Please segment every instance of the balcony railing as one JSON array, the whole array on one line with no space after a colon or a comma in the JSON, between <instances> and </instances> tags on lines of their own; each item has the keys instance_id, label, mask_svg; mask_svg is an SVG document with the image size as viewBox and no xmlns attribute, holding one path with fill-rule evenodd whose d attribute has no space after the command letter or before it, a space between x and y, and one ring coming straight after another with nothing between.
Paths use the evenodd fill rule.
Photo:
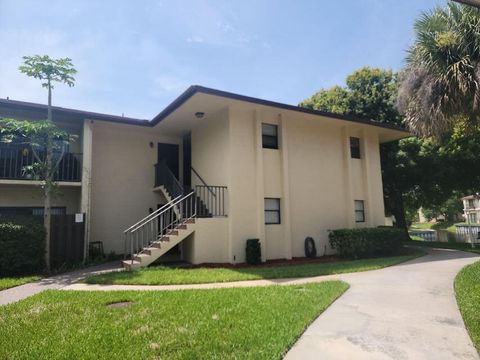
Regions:
<instances>
[{"instance_id":1,"label":"balcony railing","mask_svg":"<svg viewBox=\"0 0 480 360\"><path fill-rule=\"evenodd\" d=\"M0 146L0 179L25 180L41 180L40 176L38 176L32 168L37 161L31 149L26 147L12 146ZM82 154L66 152L59 163L57 170L54 177L54 181L75 182L80 182L82 171ZM43 161L45 158L45 152L38 152L39 158ZM60 153L54 153L54 159L58 159Z\"/></svg>"}]
</instances>

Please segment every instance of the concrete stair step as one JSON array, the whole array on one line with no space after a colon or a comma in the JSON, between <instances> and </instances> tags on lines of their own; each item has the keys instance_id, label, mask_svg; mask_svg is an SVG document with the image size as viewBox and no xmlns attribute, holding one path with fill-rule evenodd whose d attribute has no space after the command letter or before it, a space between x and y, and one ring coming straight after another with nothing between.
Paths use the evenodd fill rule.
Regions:
<instances>
[{"instance_id":1,"label":"concrete stair step","mask_svg":"<svg viewBox=\"0 0 480 360\"><path fill-rule=\"evenodd\" d=\"M140 262L135 260L132 262L132 260L123 260L122 263L123 267L127 270L132 270L140 267L141 265L141 263Z\"/></svg>"},{"instance_id":2,"label":"concrete stair step","mask_svg":"<svg viewBox=\"0 0 480 360\"><path fill-rule=\"evenodd\" d=\"M143 253L139 254L137 254L134 258L134 260L139 261L141 264L141 262L147 260L145 259L150 259L151 255Z\"/></svg>"},{"instance_id":3,"label":"concrete stair step","mask_svg":"<svg viewBox=\"0 0 480 360\"><path fill-rule=\"evenodd\" d=\"M138 268L147 266L162 256L175 245L179 243L192 233L195 231L195 219L193 218L187 220L166 232L165 234L157 236L156 240L152 242L146 247L141 250L141 252L135 255L133 263L129 260L122 262L125 269L129 270L133 270Z\"/></svg>"},{"instance_id":4,"label":"concrete stair step","mask_svg":"<svg viewBox=\"0 0 480 360\"><path fill-rule=\"evenodd\" d=\"M161 251L161 249L160 247L152 246L153 247L149 247L144 249L145 253L151 256L155 254L156 253Z\"/></svg>"}]
</instances>

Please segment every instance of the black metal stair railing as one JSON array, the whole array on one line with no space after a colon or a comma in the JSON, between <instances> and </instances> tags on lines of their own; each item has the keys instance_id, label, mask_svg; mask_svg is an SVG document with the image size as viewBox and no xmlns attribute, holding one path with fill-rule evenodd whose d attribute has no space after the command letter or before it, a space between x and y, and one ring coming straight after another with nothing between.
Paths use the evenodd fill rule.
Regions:
<instances>
[{"instance_id":1,"label":"black metal stair railing","mask_svg":"<svg viewBox=\"0 0 480 360\"><path fill-rule=\"evenodd\" d=\"M226 201L227 186L205 185L195 185L195 192L197 196L198 201L197 206L197 217L223 217L227 216Z\"/></svg>"},{"instance_id":2,"label":"black metal stair railing","mask_svg":"<svg viewBox=\"0 0 480 360\"><path fill-rule=\"evenodd\" d=\"M167 165L165 161L155 164L155 179L154 186L156 187L163 186L172 199L183 195L195 190L196 214L197 217L223 217L227 216L226 202L227 186L207 185L203 179L196 170L192 166L191 170L199 179L202 185L195 185L194 189L187 186L182 185Z\"/></svg>"},{"instance_id":3,"label":"black metal stair railing","mask_svg":"<svg viewBox=\"0 0 480 360\"><path fill-rule=\"evenodd\" d=\"M155 164L155 180L154 187L164 186L167 191L170 195L172 199L184 194L185 190L183 186L168 167L166 162L161 162Z\"/></svg>"}]
</instances>

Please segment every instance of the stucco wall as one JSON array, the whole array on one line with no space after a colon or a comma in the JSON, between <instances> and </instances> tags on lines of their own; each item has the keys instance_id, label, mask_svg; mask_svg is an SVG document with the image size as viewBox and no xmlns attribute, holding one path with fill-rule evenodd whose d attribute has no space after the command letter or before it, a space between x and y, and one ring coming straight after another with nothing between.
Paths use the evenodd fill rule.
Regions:
<instances>
[{"instance_id":1,"label":"stucco wall","mask_svg":"<svg viewBox=\"0 0 480 360\"><path fill-rule=\"evenodd\" d=\"M183 250L184 252L184 259L189 262L197 264L202 263L225 263L229 262L228 245L228 218L203 218L201 219L196 219L195 228L195 232L188 238L184 240Z\"/></svg>"},{"instance_id":2,"label":"stucco wall","mask_svg":"<svg viewBox=\"0 0 480 360\"><path fill-rule=\"evenodd\" d=\"M304 239L309 235L315 239L319 256L331 252L328 242L328 229L384 225L384 213L378 135L373 127L363 128L356 124L349 125L324 121L267 110L258 110L240 106L230 108L230 174L229 191L231 200L230 213L230 231L231 253L236 262L244 261L245 241L249 238L261 238L265 259L304 256ZM261 157L256 155L259 150L255 139L260 136L261 127L254 124L263 122L278 124L281 137L286 143L280 145L278 150L260 149ZM264 197L281 198L282 222L278 225L264 225L263 202ZM360 160L350 158L348 145L350 136L361 137L362 156ZM354 223L353 203L355 199L365 201L366 223ZM261 166L254 166L259 161Z\"/></svg>"},{"instance_id":3,"label":"stucco wall","mask_svg":"<svg viewBox=\"0 0 480 360\"><path fill-rule=\"evenodd\" d=\"M154 183L154 165L157 161L157 142L174 143L179 143L181 139L163 137L156 133L150 128L141 128L137 126L110 124L95 121L93 128L93 152L91 176L91 236L90 241L102 241L106 252L114 251L118 253L123 253L124 247L123 231L128 227L148 214L149 208L156 209L158 204L165 202L160 194L152 191ZM150 147L149 142L153 142L154 146Z\"/></svg>"},{"instance_id":4,"label":"stucco wall","mask_svg":"<svg viewBox=\"0 0 480 360\"><path fill-rule=\"evenodd\" d=\"M257 227L257 213L256 172L255 161L257 149L255 145L255 131L254 113L252 109L244 108L237 108L235 109L230 109L229 120L230 118L230 131L229 135L230 143L229 161L230 165L230 175L229 190L230 206L229 210L230 234L230 241L229 245L232 262L245 262L245 252L246 240L250 238L260 238Z\"/></svg>"},{"instance_id":5,"label":"stucco wall","mask_svg":"<svg viewBox=\"0 0 480 360\"><path fill-rule=\"evenodd\" d=\"M0 207L43 207L44 201L41 188L27 185L0 185ZM80 187L70 187L62 186L57 188L57 194L52 201L52 206L57 207L66 207L67 214L73 214L79 211L80 193Z\"/></svg>"},{"instance_id":6,"label":"stucco wall","mask_svg":"<svg viewBox=\"0 0 480 360\"><path fill-rule=\"evenodd\" d=\"M200 120L198 126L194 128L191 134L192 154L192 166L200 175L208 185L220 185L225 186L228 182L228 167L229 131L228 112L223 111L211 115L207 118ZM196 175L192 173L192 185L201 185L201 182Z\"/></svg>"},{"instance_id":7,"label":"stucco wall","mask_svg":"<svg viewBox=\"0 0 480 360\"><path fill-rule=\"evenodd\" d=\"M383 199L377 134L374 128L312 119L283 112L243 106L231 106L202 120L192 131L192 165L210 185L228 185L228 218L214 219L200 219L193 236L185 240L184 249L187 260L194 262L245 262L245 241L250 238L258 238L262 241L263 260L304 256L304 238L310 235L315 239L319 255L332 252L328 244L328 230L342 227L383 225L384 219ZM93 127L92 193L91 241L103 241L106 251L123 252L123 230L147 214L149 206L154 209L163 200L159 194L152 191L154 174L153 166L157 160L157 149L149 147L149 142L181 143L181 138L165 138L151 129L96 122ZM261 144L261 122L276 123L279 127L280 148L276 150L262 149ZM281 198L282 223L277 225L264 225L264 197ZM350 135L362 138L362 160L350 159L348 145ZM354 199L365 200L366 224L356 224L354 220L353 203ZM198 184L199 180L192 174L192 184Z\"/></svg>"}]
</instances>

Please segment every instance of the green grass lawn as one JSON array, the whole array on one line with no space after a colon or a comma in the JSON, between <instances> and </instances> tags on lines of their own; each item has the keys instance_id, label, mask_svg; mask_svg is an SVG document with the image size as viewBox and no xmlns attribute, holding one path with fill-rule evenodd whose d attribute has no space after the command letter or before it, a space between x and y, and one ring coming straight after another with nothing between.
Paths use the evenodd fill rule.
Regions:
<instances>
[{"instance_id":1,"label":"green grass lawn","mask_svg":"<svg viewBox=\"0 0 480 360\"><path fill-rule=\"evenodd\" d=\"M42 277L38 276L24 276L22 277L14 277L0 278L0 290L4 290L13 287L25 284L31 282L39 280Z\"/></svg>"},{"instance_id":2,"label":"green grass lawn","mask_svg":"<svg viewBox=\"0 0 480 360\"><path fill-rule=\"evenodd\" d=\"M49 290L14 304L0 307L0 359L7 359L281 359L283 354L288 350L311 322L348 288L348 284L338 281L298 286L279 286L162 292L142 292L138 291L86 292ZM119 301L133 301L131 306L107 309L106 304Z\"/></svg>"},{"instance_id":3,"label":"green grass lawn","mask_svg":"<svg viewBox=\"0 0 480 360\"><path fill-rule=\"evenodd\" d=\"M417 239L411 239L413 240L403 243L406 245L426 247L435 248L439 248L459 250L463 251L476 253L480 253L480 247L472 248L470 243L450 242L444 242L424 241L421 239L417 241Z\"/></svg>"},{"instance_id":4,"label":"green grass lawn","mask_svg":"<svg viewBox=\"0 0 480 360\"><path fill-rule=\"evenodd\" d=\"M153 285L210 283L249 280L283 278L306 277L373 270L397 264L424 254L416 252L408 255L360 260L296 265L290 265L266 267L224 268L195 268L191 269L181 268L173 268L157 266L129 272L125 271L97 275L88 278L84 281L91 284L121 284L130 285L134 284Z\"/></svg>"},{"instance_id":5,"label":"green grass lawn","mask_svg":"<svg viewBox=\"0 0 480 360\"><path fill-rule=\"evenodd\" d=\"M428 229L437 230L446 230L451 233L456 233L456 229L455 224L457 224L453 222L449 222L445 221L446 222L430 223L413 223L410 228L410 229L415 230L424 230Z\"/></svg>"},{"instance_id":6,"label":"green grass lawn","mask_svg":"<svg viewBox=\"0 0 480 360\"><path fill-rule=\"evenodd\" d=\"M455 289L457 301L463 318L471 338L478 351L480 351L480 262L477 262L464 268L457 276L455 280Z\"/></svg>"}]
</instances>

